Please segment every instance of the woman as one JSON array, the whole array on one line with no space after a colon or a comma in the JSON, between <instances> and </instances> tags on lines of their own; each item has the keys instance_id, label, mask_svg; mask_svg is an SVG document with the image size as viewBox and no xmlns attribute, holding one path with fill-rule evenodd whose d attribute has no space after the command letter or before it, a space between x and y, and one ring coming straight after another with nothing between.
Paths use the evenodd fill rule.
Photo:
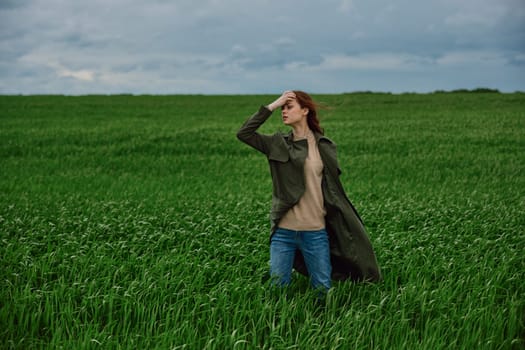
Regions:
<instances>
[{"instance_id":1,"label":"woman","mask_svg":"<svg viewBox=\"0 0 525 350\"><path fill-rule=\"evenodd\" d=\"M240 140L265 154L269 162L273 185L272 207L271 211L270 272L273 284L283 286L290 285L292 267L301 273L310 276L312 287L326 292L331 286L331 279L342 280L349 278L353 280L380 281L381 275L375 255L360 218L355 209L347 197L339 179L340 171L337 160L335 144L325 136L319 124L316 105L307 93L300 91L285 91L278 99L266 106L261 106L258 112L246 121L236 135ZM281 108L282 122L293 129L287 134L278 132L272 135L259 134L257 130L277 108Z\"/></svg>"}]
</instances>

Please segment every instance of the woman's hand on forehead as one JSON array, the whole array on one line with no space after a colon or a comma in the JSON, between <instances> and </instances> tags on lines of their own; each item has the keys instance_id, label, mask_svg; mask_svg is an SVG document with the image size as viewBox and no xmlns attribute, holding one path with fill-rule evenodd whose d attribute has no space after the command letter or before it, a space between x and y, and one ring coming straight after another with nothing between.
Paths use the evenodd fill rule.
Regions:
<instances>
[{"instance_id":1,"label":"woman's hand on forehead","mask_svg":"<svg viewBox=\"0 0 525 350\"><path fill-rule=\"evenodd\" d=\"M284 91L280 97L276 100L267 106L272 111L284 105L288 102L296 99L296 97L295 92L287 90L289 91Z\"/></svg>"}]
</instances>

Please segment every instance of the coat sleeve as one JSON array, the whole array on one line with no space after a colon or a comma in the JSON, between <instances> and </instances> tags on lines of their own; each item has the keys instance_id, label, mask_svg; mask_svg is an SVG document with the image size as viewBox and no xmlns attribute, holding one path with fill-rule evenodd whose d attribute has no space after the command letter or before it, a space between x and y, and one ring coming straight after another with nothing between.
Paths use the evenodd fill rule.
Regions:
<instances>
[{"instance_id":1,"label":"coat sleeve","mask_svg":"<svg viewBox=\"0 0 525 350\"><path fill-rule=\"evenodd\" d=\"M254 114L245 122L237 133L237 138L241 141L247 144L261 152L267 155L269 154L269 146L272 140L272 135L267 135L261 134L256 131L270 116L273 113L267 107L261 106L258 112Z\"/></svg>"}]
</instances>

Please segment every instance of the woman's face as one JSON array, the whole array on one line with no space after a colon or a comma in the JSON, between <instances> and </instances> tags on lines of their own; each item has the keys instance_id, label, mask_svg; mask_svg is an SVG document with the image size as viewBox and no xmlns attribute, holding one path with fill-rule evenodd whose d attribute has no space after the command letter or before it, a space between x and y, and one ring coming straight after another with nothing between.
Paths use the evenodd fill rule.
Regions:
<instances>
[{"instance_id":1,"label":"woman's face","mask_svg":"<svg viewBox=\"0 0 525 350\"><path fill-rule=\"evenodd\" d=\"M293 125L297 123L300 123L303 119L307 117L308 112L308 108L302 108L299 104L296 99L292 99L287 101L287 103L282 106L281 110L282 120L285 125Z\"/></svg>"}]
</instances>

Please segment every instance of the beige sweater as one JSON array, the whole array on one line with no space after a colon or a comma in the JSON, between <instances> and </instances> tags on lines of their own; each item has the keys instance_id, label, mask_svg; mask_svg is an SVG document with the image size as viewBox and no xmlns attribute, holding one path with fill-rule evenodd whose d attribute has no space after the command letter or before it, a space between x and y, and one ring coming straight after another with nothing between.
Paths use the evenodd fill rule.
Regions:
<instances>
[{"instance_id":1,"label":"beige sweater","mask_svg":"<svg viewBox=\"0 0 525 350\"><path fill-rule=\"evenodd\" d=\"M325 216L326 212L324 207L324 203L321 185L322 180L323 164L313 133L309 132L306 137L308 142L308 155L305 161L304 167L305 183L305 192L297 204L288 211L283 217L279 223L279 227L292 230L301 231L319 230L325 227Z\"/></svg>"}]
</instances>

